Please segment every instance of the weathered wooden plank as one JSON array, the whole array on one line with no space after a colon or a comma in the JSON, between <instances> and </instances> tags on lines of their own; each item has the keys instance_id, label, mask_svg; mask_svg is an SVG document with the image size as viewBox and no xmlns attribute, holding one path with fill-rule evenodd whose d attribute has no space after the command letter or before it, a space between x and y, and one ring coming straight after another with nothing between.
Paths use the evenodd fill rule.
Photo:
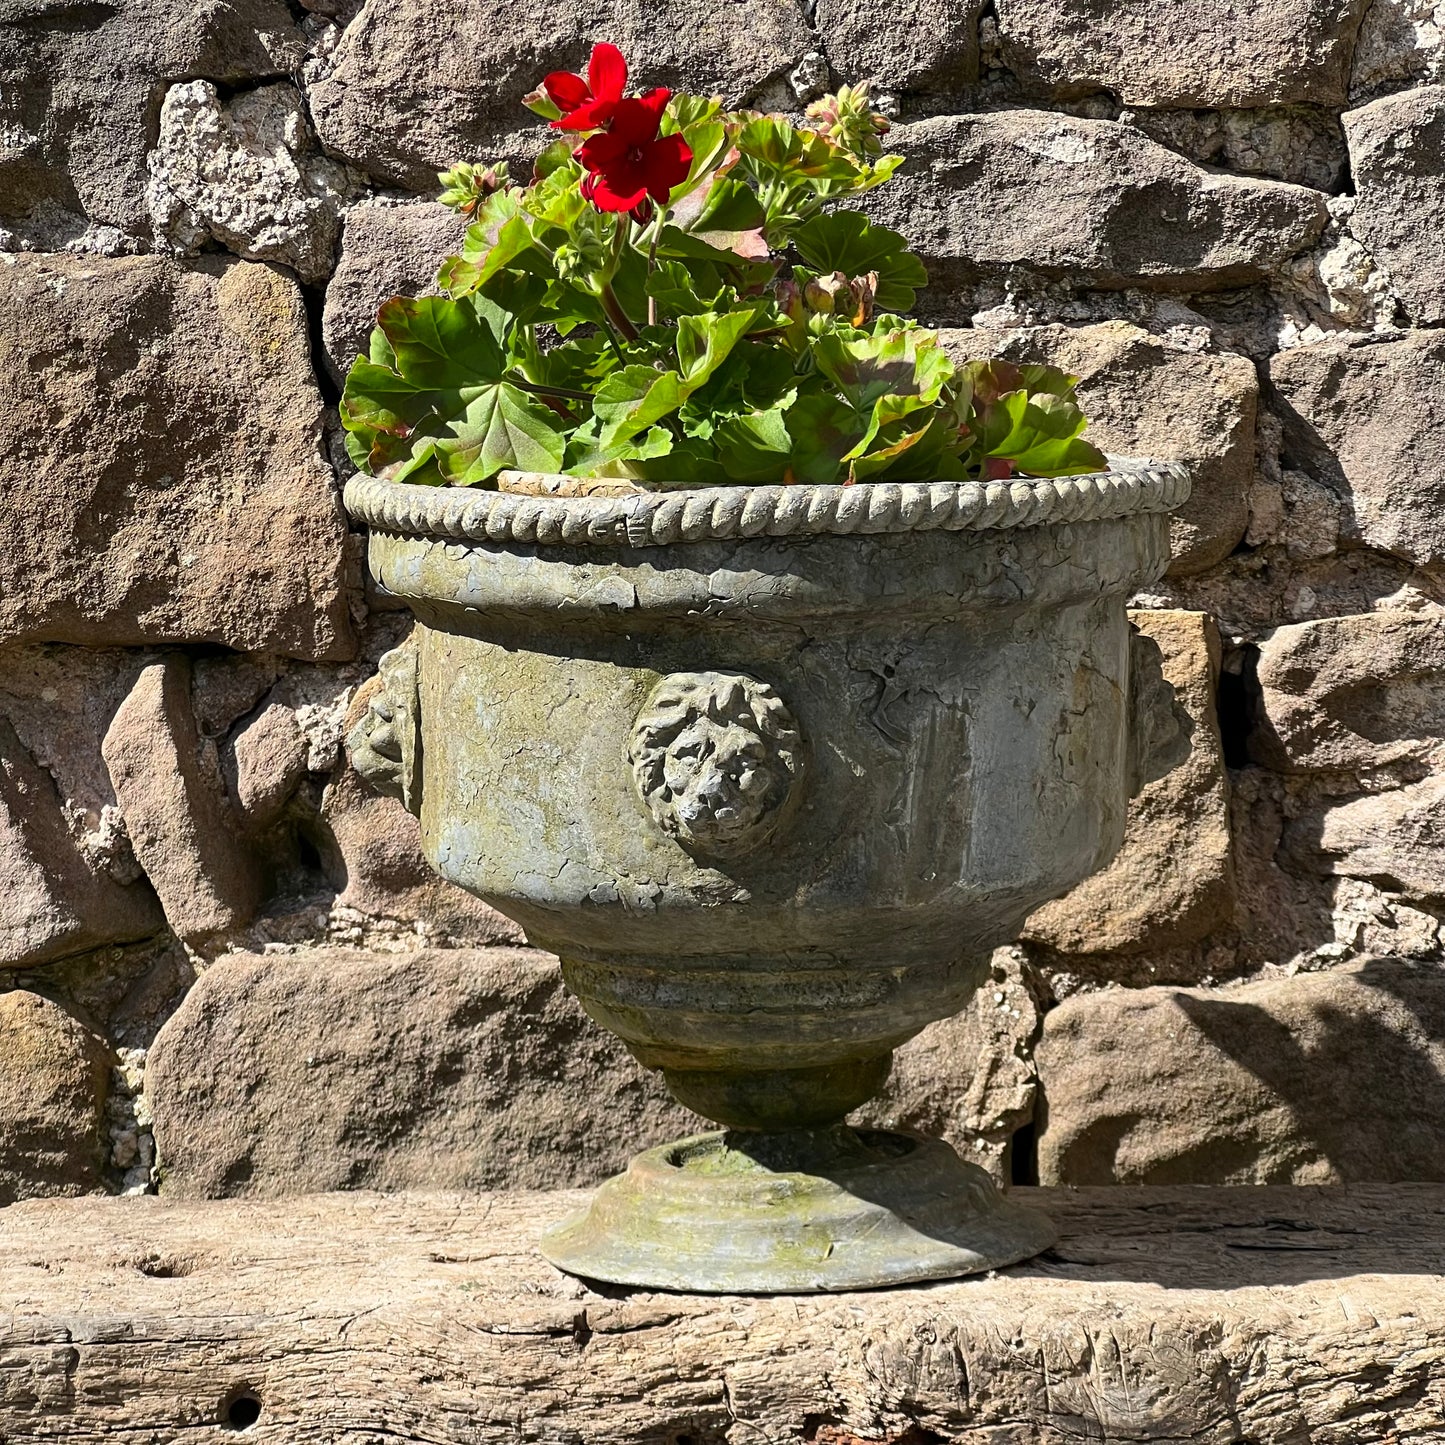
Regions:
<instances>
[{"instance_id":1,"label":"weathered wooden plank","mask_svg":"<svg viewBox=\"0 0 1445 1445\"><path fill-rule=\"evenodd\" d=\"M155 1199L42 1201L0 1210L0 1441L122 1442L129 1445L245 1439L270 1445L537 1442L553 1445L738 1445L807 1440L836 1445L856 1439L1001 1445L1103 1441L1336 1445L1445 1439L1445 1186L1323 1188L1025 1190L1061 1224L1061 1246L1035 1264L968 1281L834 1297L716 1298L588 1289L542 1262L530 1242L581 1195L325 1195L264 1202L171 1203Z\"/></svg>"}]
</instances>

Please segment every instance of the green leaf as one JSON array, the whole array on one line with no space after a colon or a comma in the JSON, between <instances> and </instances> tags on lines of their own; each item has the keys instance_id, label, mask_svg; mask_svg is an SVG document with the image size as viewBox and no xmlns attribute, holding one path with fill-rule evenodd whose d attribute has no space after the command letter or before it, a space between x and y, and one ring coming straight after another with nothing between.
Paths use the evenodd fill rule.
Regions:
<instances>
[{"instance_id":1,"label":"green leaf","mask_svg":"<svg viewBox=\"0 0 1445 1445\"><path fill-rule=\"evenodd\" d=\"M717 369L752 326L757 316L757 310L751 307L744 310L722 313L708 313L679 317L677 325L677 353L687 395L701 387Z\"/></svg>"},{"instance_id":2,"label":"green leaf","mask_svg":"<svg viewBox=\"0 0 1445 1445\"><path fill-rule=\"evenodd\" d=\"M682 376L674 371L660 372L646 365L629 365L609 375L596 392L593 403L594 413L602 424L601 441L605 447L626 441L676 410L686 398L687 388Z\"/></svg>"},{"instance_id":3,"label":"green leaf","mask_svg":"<svg viewBox=\"0 0 1445 1445\"><path fill-rule=\"evenodd\" d=\"M962 480L968 474L959 456L960 444L956 423L951 414L934 411L925 415L920 425L916 415L905 424L895 423L886 428L866 453L852 458L849 470L850 480L857 482L876 480Z\"/></svg>"},{"instance_id":4,"label":"green leaf","mask_svg":"<svg viewBox=\"0 0 1445 1445\"><path fill-rule=\"evenodd\" d=\"M708 186L699 188L674 208L671 219L676 228L717 250L734 253L751 260L765 260L770 252L764 234L766 213L756 193L742 180L729 175L715 175Z\"/></svg>"},{"instance_id":5,"label":"green leaf","mask_svg":"<svg viewBox=\"0 0 1445 1445\"><path fill-rule=\"evenodd\" d=\"M615 359L605 336L596 333L572 339L529 357L522 369L527 379L542 385L570 390L590 391L616 367ZM578 400L577 406L586 406Z\"/></svg>"},{"instance_id":6,"label":"green leaf","mask_svg":"<svg viewBox=\"0 0 1445 1445\"><path fill-rule=\"evenodd\" d=\"M812 352L820 373L828 377L858 411L865 411L884 395L917 396L926 404L936 402L955 373L955 365L938 346L936 335L885 317L870 334L845 327L821 330L814 338Z\"/></svg>"},{"instance_id":7,"label":"green leaf","mask_svg":"<svg viewBox=\"0 0 1445 1445\"><path fill-rule=\"evenodd\" d=\"M558 429L559 416L533 396L504 381L481 389L469 397L460 416L449 419L436 418L433 438L438 468L451 483L470 486L490 478L503 468L537 471L559 471L565 452L565 438Z\"/></svg>"},{"instance_id":8,"label":"green leaf","mask_svg":"<svg viewBox=\"0 0 1445 1445\"><path fill-rule=\"evenodd\" d=\"M841 272L849 278L875 272L879 275L876 296L879 307L891 311L910 311L915 303L916 289L927 284L928 275L921 261L907 250L907 241L899 232L871 223L865 215L844 209L817 216L795 228L790 238L807 264L823 273Z\"/></svg>"},{"instance_id":9,"label":"green leaf","mask_svg":"<svg viewBox=\"0 0 1445 1445\"><path fill-rule=\"evenodd\" d=\"M543 180L573 160L574 140L565 135L558 138L545 147L538 155L534 163L534 180Z\"/></svg>"},{"instance_id":10,"label":"green leaf","mask_svg":"<svg viewBox=\"0 0 1445 1445\"><path fill-rule=\"evenodd\" d=\"M842 398L827 392L812 392L801 395L785 413L785 422L792 446L788 480L824 484L839 482L843 474L842 458L859 441L863 427L857 414Z\"/></svg>"},{"instance_id":11,"label":"green leaf","mask_svg":"<svg viewBox=\"0 0 1445 1445\"><path fill-rule=\"evenodd\" d=\"M978 437L980 447L985 455L996 457L1011 456L1028 444L1024 418L1027 410L1028 394L1024 389L1020 389L1003 394L984 406L978 413L974 429Z\"/></svg>"},{"instance_id":12,"label":"green leaf","mask_svg":"<svg viewBox=\"0 0 1445 1445\"><path fill-rule=\"evenodd\" d=\"M752 344L733 353L733 359L745 358L746 364L740 383L740 394L743 404L749 408L761 411L788 404L795 398L798 379L793 355L777 343L769 344Z\"/></svg>"},{"instance_id":13,"label":"green leaf","mask_svg":"<svg viewBox=\"0 0 1445 1445\"><path fill-rule=\"evenodd\" d=\"M369 360L376 365L394 369L396 360L395 355L383 329L379 325L371 331L369 345Z\"/></svg>"},{"instance_id":14,"label":"green leaf","mask_svg":"<svg viewBox=\"0 0 1445 1445\"><path fill-rule=\"evenodd\" d=\"M760 260L761 256L754 255L756 247L745 235L743 243L751 249L744 251L734 249L727 234L710 233L725 244L713 244L713 239L684 232L674 225L669 224L664 226L660 236L657 253L659 257L709 262L719 265L735 265L745 261ZM766 243L762 252L766 254Z\"/></svg>"},{"instance_id":15,"label":"green leaf","mask_svg":"<svg viewBox=\"0 0 1445 1445\"><path fill-rule=\"evenodd\" d=\"M663 260L645 280L646 293L657 300L661 310L671 316L692 315L715 311L731 293L731 288L725 286L716 267L706 262L698 262L689 267L676 260Z\"/></svg>"},{"instance_id":16,"label":"green leaf","mask_svg":"<svg viewBox=\"0 0 1445 1445\"><path fill-rule=\"evenodd\" d=\"M680 91L671 97L664 118L664 131L682 130L685 134L690 128L703 123L714 122L721 112L721 101L715 97L706 97Z\"/></svg>"},{"instance_id":17,"label":"green leaf","mask_svg":"<svg viewBox=\"0 0 1445 1445\"><path fill-rule=\"evenodd\" d=\"M497 329L506 327L507 318L494 304L478 297L456 300L443 297L393 298L383 303L378 315L379 324L393 353L398 374L418 390L460 387L499 379L506 368L506 355Z\"/></svg>"},{"instance_id":18,"label":"green leaf","mask_svg":"<svg viewBox=\"0 0 1445 1445\"><path fill-rule=\"evenodd\" d=\"M369 472L391 469L397 478L472 484L486 480L504 465L544 471L559 466L566 446L559 415L506 378L509 359L504 340L512 325L507 313L483 296L474 295L459 300L442 297L392 298L379 311L379 336L373 338L370 356L391 361L358 358L349 372L339 412L350 437L347 451Z\"/></svg>"},{"instance_id":19,"label":"green leaf","mask_svg":"<svg viewBox=\"0 0 1445 1445\"><path fill-rule=\"evenodd\" d=\"M875 448L864 455L852 459L848 479L854 483L881 479L888 473L898 468L899 463L911 460L911 455L933 431L932 420L913 430L904 432L895 439Z\"/></svg>"},{"instance_id":20,"label":"green leaf","mask_svg":"<svg viewBox=\"0 0 1445 1445\"><path fill-rule=\"evenodd\" d=\"M354 466L361 471L367 472L371 471L370 460L370 448L364 435L356 431L347 431L344 440L347 453Z\"/></svg>"},{"instance_id":21,"label":"green leaf","mask_svg":"<svg viewBox=\"0 0 1445 1445\"><path fill-rule=\"evenodd\" d=\"M642 434L604 446L600 438L600 423L595 419L574 434L568 445L564 468L569 474L578 476L641 475L636 464L670 455L674 445L674 437L664 427L654 426Z\"/></svg>"},{"instance_id":22,"label":"green leaf","mask_svg":"<svg viewBox=\"0 0 1445 1445\"><path fill-rule=\"evenodd\" d=\"M434 410L435 394L420 392L391 368L358 357L348 372L340 408L341 423L356 439L354 445L348 440L348 453L354 458L363 457L357 464L372 475L410 455L412 430Z\"/></svg>"},{"instance_id":23,"label":"green leaf","mask_svg":"<svg viewBox=\"0 0 1445 1445\"><path fill-rule=\"evenodd\" d=\"M1081 438L1071 438L1039 443L1015 459L1017 469L1026 476L1049 477L1101 471L1107 466L1105 455L1090 443Z\"/></svg>"},{"instance_id":24,"label":"green leaf","mask_svg":"<svg viewBox=\"0 0 1445 1445\"><path fill-rule=\"evenodd\" d=\"M668 204L675 206L707 183L725 157L729 145L728 128L722 117L722 105L720 99L682 93L673 95L663 115L660 129L663 134L681 133L692 152L693 157L687 176L671 192Z\"/></svg>"},{"instance_id":25,"label":"green leaf","mask_svg":"<svg viewBox=\"0 0 1445 1445\"><path fill-rule=\"evenodd\" d=\"M594 210L581 193L578 183L584 174L582 165L572 155L562 156L553 144L544 154L548 168L534 186L522 194L521 205L524 213L534 219L533 235L537 233L538 227L572 235L575 241L579 223L584 223L591 240L605 245L604 235L610 240L612 221Z\"/></svg>"},{"instance_id":26,"label":"green leaf","mask_svg":"<svg viewBox=\"0 0 1445 1445\"><path fill-rule=\"evenodd\" d=\"M730 418L715 428L714 439L719 461L731 481L757 483L781 481L788 470L793 450L793 442L787 428L782 407Z\"/></svg>"},{"instance_id":27,"label":"green leaf","mask_svg":"<svg viewBox=\"0 0 1445 1445\"><path fill-rule=\"evenodd\" d=\"M1086 424L1082 410L1071 400L1048 392L1031 396L1022 387L984 405L975 427L984 456L1012 460L1019 472L1039 476L1061 475L1073 471L1092 471L1104 466L1103 454L1079 437Z\"/></svg>"},{"instance_id":28,"label":"green leaf","mask_svg":"<svg viewBox=\"0 0 1445 1445\"><path fill-rule=\"evenodd\" d=\"M846 181L856 178L863 168L843 151L815 132L800 129L778 116L758 116L745 124L736 137L735 144L741 155L755 163L753 168L783 178Z\"/></svg>"},{"instance_id":29,"label":"green leaf","mask_svg":"<svg viewBox=\"0 0 1445 1445\"><path fill-rule=\"evenodd\" d=\"M1018 368L1022 385L1033 395L1044 393L1072 401L1080 378L1049 365L1039 364L1025 364Z\"/></svg>"},{"instance_id":30,"label":"green leaf","mask_svg":"<svg viewBox=\"0 0 1445 1445\"><path fill-rule=\"evenodd\" d=\"M720 485L726 484L731 480L719 462L715 447L710 441L700 442L685 439L674 442L666 454L624 462L622 466L627 474L646 481L655 489L666 490L675 488Z\"/></svg>"},{"instance_id":31,"label":"green leaf","mask_svg":"<svg viewBox=\"0 0 1445 1445\"><path fill-rule=\"evenodd\" d=\"M524 193L511 187L494 192L482 205L472 225L468 227L461 255L446 258L438 274L438 284L454 297L463 296L477 289L535 246L529 218L522 212L520 198Z\"/></svg>"},{"instance_id":32,"label":"green leaf","mask_svg":"<svg viewBox=\"0 0 1445 1445\"><path fill-rule=\"evenodd\" d=\"M1052 366L1040 364L1017 364L997 358L967 362L960 367L960 375L970 383L975 396L984 403L992 402L1007 393L1020 390L1033 394L1044 393L1072 401L1079 378Z\"/></svg>"},{"instance_id":33,"label":"green leaf","mask_svg":"<svg viewBox=\"0 0 1445 1445\"><path fill-rule=\"evenodd\" d=\"M878 398L874 403L864 435L845 456L844 460L852 461L871 451L877 438L896 429L896 424L920 411L931 409L933 403L918 395L889 394Z\"/></svg>"}]
</instances>

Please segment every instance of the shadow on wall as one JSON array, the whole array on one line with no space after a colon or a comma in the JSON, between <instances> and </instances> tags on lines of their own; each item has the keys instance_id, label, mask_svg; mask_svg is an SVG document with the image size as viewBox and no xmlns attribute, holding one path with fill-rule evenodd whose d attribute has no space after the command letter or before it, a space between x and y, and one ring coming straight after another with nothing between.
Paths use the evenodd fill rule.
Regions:
<instances>
[{"instance_id":1,"label":"shadow on wall","mask_svg":"<svg viewBox=\"0 0 1445 1445\"><path fill-rule=\"evenodd\" d=\"M1435 968L1384 957L1325 972L1295 974L1219 992L1165 988L1107 991L1074 997L1048 1015L1037 1054L1042 1110L1038 1147L1040 1183L1049 1184L1305 1184L1445 1180L1445 975Z\"/></svg>"},{"instance_id":2,"label":"shadow on wall","mask_svg":"<svg viewBox=\"0 0 1445 1445\"><path fill-rule=\"evenodd\" d=\"M1294 1114L1299 1130L1295 1147L1313 1155L1339 1181L1394 1180L1445 1181L1445 1032L1441 1028L1445 999L1439 974L1391 960L1374 959L1347 973L1352 985L1375 994L1355 1008L1319 998L1302 1028L1256 1004L1231 1001L1228 994L1204 997L1181 992L1175 996L1182 1012L1215 1049L1256 1078Z\"/></svg>"}]
</instances>

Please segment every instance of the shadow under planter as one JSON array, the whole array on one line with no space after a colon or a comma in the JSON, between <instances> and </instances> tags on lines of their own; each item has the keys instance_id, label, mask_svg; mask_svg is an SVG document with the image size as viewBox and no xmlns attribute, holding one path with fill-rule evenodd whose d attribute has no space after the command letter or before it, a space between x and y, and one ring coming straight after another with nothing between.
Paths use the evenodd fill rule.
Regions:
<instances>
[{"instance_id":1,"label":"shadow under planter","mask_svg":"<svg viewBox=\"0 0 1445 1445\"><path fill-rule=\"evenodd\" d=\"M1179 467L1116 463L1113 472L1045 481L713 489L587 499L434 489L358 477L347 486L347 507L371 528L369 563L378 583L410 605L421 625L381 666L385 685L349 742L357 768L419 815L426 857L440 873L518 921L532 942L558 954L577 998L688 1106L728 1129L645 1154L543 1244L549 1259L587 1278L703 1290L803 1291L852 1288L969 1273L1036 1254L1054 1237L1046 1220L998 1195L985 1174L936 1141L846 1128L843 1119L882 1087L894 1047L967 1005L991 954L1032 910L1104 865L1120 846L1129 795L1183 756L1178 717L1153 644L1130 629L1124 603L1168 564L1167 512L1188 494Z\"/></svg>"}]
</instances>

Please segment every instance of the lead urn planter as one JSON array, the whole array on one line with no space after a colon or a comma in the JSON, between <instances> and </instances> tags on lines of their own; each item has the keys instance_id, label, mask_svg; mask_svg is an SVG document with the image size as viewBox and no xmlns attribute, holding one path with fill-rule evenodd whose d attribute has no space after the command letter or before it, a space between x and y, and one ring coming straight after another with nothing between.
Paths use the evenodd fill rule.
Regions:
<instances>
[{"instance_id":1,"label":"lead urn planter","mask_svg":"<svg viewBox=\"0 0 1445 1445\"><path fill-rule=\"evenodd\" d=\"M984 1172L935 1139L846 1127L845 1117L880 1089L897 1046L970 1002L994 947L1013 938L1027 915L1107 863L1120 846L1130 794L1178 760L1182 733L1152 645L1129 627L1125 598L1161 575L1168 561L1167 512L1188 496L1188 478L1176 465L1113 462L1108 473L1022 482L739 487L584 498L409 486L358 475L345 490L350 514L370 527L369 569L418 619L412 638L382 661L383 687L350 740L355 765L419 816L426 855L437 871L519 922L532 943L555 953L582 1007L718 1131L645 1152L540 1246L561 1269L608 1282L702 1291L834 1291L961 1275L1021 1260L1054 1241L1048 1220L1000 1195Z\"/></svg>"}]
</instances>

